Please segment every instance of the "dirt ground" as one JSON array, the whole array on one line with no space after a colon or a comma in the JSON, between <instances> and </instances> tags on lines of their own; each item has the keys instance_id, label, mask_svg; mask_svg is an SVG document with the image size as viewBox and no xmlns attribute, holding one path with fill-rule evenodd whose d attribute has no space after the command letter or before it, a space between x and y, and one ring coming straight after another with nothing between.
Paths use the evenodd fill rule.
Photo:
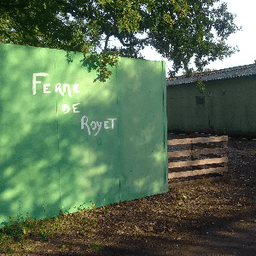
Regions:
<instances>
[{"instance_id":1,"label":"dirt ground","mask_svg":"<svg viewBox=\"0 0 256 256\"><path fill-rule=\"evenodd\" d=\"M90 238L86 238L74 231L67 235L59 235L42 243L35 253L28 255L139 255L219 255L256 255L256 141L229 138L228 148L229 154L229 174L230 180L227 182L209 183L172 188L166 193L103 207L97 209L98 226Z\"/></svg>"}]
</instances>

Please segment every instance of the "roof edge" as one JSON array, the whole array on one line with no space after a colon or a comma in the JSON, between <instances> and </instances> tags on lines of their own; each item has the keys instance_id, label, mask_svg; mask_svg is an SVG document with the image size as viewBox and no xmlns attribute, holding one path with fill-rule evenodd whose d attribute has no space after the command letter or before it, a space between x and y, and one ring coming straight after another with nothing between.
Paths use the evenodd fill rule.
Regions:
<instances>
[{"instance_id":1,"label":"roof edge","mask_svg":"<svg viewBox=\"0 0 256 256\"><path fill-rule=\"evenodd\" d=\"M256 75L256 63L247 65L241 66L239 66L228 68L223 69L204 72L200 73L196 73L189 77L182 75L184 76L179 76L171 78L167 78L166 81L166 86L185 84L196 82L199 80L204 81L220 80L224 79L240 77L255 75Z\"/></svg>"}]
</instances>

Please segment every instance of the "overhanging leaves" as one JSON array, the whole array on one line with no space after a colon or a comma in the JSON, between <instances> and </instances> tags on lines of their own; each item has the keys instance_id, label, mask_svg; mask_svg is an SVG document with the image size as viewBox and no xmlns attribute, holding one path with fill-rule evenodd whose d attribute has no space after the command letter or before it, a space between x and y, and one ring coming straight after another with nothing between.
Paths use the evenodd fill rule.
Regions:
<instances>
[{"instance_id":1,"label":"overhanging leaves","mask_svg":"<svg viewBox=\"0 0 256 256\"><path fill-rule=\"evenodd\" d=\"M182 68L189 74L191 59L199 70L212 61L227 57L234 53L237 49L226 44L225 40L239 29L234 23L235 16L229 12L225 3L220 4L220 0L133 0L38 0L2 0L0 6L0 42L41 47L46 47L83 52L87 57L85 63L93 61L98 74L97 80L104 81L112 75L107 66L117 66L117 56L123 56L137 58L143 58L141 52L145 46L150 46L164 57L173 62L173 74ZM119 46L114 46L110 43L115 39L120 42Z\"/></svg>"}]
</instances>

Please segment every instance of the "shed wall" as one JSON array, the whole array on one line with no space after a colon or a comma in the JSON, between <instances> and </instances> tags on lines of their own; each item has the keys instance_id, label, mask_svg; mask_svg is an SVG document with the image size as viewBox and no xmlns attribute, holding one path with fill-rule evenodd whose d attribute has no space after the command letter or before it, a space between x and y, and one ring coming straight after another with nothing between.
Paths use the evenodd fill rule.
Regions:
<instances>
[{"instance_id":1,"label":"shed wall","mask_svg":"<svg viewBox=\"0 0 256 256\"><path fill-rule=\"evenodd\" d=\"M195 83L191 84L176 85L167 87L167 104L168 126L168 131L180 130L189 131L212 129L216 131L226 131L232 134L249 135L256 135L256 82L256 78L252 76L250 77L244 77L229 79L204 82L206 86L206 92L202 94L199 93Z\"/></svg>"}]
</instances>

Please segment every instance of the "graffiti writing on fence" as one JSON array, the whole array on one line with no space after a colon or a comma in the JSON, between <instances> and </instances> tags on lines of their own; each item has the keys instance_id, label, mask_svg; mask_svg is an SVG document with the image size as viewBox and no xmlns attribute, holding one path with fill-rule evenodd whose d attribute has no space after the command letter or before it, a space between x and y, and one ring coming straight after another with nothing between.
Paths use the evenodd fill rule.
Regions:
<instances>
[{"instance_id":1,"label":"graffiti writing on fence","mask_svg":"<svg viewBox=\"0 0 256 256\"><path fill-rule=\"evenodd\" d=\"M106 129L114 129L114 120L116 120L116 118L107 118L107 120L102 122L96 121L91 121L90 123L88 117L84 115L81 119L81 129L84 129L85 127L86 126L88 130L88 134L91 135L91 130L96 130L97 128L97 131L94 136L96 136L98 134L102 127L102 123L105 130ZM111 122L111 128L110 125L110 120Z\"/></svg>"},{"instance_id":2,"label":"graffiti writing on fence","mask_svg":"<svg viewBox=\"0 0 256 256\"><path fill-rule=\"evenodd\" d=\"M72 97L72 93L80 93L79 84L73 84L72 88L71 90L71 86L69 84L65 84L61 85L61 83L57 83L54 87L54 92L59 93L63 96L67 93L70 97ZM32 83L32 89L33 95L35 95L37 91L37 85L40 84L42 84L41 83L40 79L38 82L37 77L39 76L43 77L48 76L50 75L47 73L41 72L43 73L35 73L33 74ZM45 83L47 84L43 84L43 93L49 94L53 91L51 89L53 88L51 84L49 83Z\"/></svg>"},{"instance_id":3,"label":"graffiti writing on fence","mask_svg":"<svg viewBox=\"0 0 256 256\"><path fill-rule=\"evenodd\" d=\"M42 84L42 83L38 77L45 77L49 76L49 74L45 72L41 72L39 73L33 73L32 80L32 95L36 95L38 89L37 85L43 84L42 85L42 92L45 94L49 94L53 92L58 93L63 96L66 94L70 97L75 94L80 93L79 83L76 83L71 86L71 85L66 83L62 85L61 83L58 83L53 86L52 84L48 83ZM107 130L110 129L114 129L114 121L118 119L116 118L107 118L107 120L103 121L89 121L88 117L84 115L81 119L81 129L85 129L86 126L88 132L88 136L92 134L91 130L96 130L96 132L93 136L97 136L102 127ZM62 110L64 114L66 114L70 112L76 113L80 113L78 106L81 103L76 103L71 106L65 103L63 104L62 105Z\"/></svg>"}]
</instances>

